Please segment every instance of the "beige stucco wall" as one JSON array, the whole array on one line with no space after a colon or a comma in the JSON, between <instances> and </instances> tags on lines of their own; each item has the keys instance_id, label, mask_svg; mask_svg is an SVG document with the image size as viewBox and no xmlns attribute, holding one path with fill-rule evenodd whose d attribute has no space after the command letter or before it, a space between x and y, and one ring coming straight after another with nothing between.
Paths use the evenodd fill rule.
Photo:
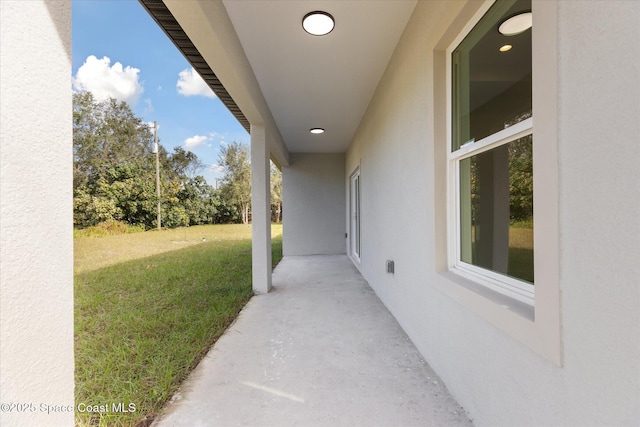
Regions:
<instances>
[{"instance_id":1,"label":"beige stucco wall","mask_svg":"<svg viewBox=\"0 0 640 427\"><path fill-rule=\"evenodd\" d=\"M478 426L627 426L640 424L640 298L638 285L640 244L639 143L640 57L639 2L558 2L544 7L554 18L535 21L558 22L549 32L558 34L552 44L557 62L556 122L545 126L557 129L559 156L546 161L557 162L558 220L559 271L561 326L561 363L555 363L527 346L440 290L454 284L439 271L446 262L446 248L441 245L443 236L442 203L446 198L442 144L446 143L436 125L444 119L442 109L434 104L434 95L442 94L445 76L433 50L450 28L461 28L469 17L463 2L419 2L346 156L345 174L360 164L362 180L362 273ZM384 260L395 260L395 275L385 274Z\"/></svg>"},{"instance_id":2,"label":"beige stucco wall","mask_svg":"<svg viewBox=\"0 0 640 427\"><path fill-rule=\"evenodd\" d=\"M0 5L1 26L0 69L0 96L1 102L0 139L0 400L3 406L0 415L0 426L72 426L74 417L73 297L72 182L72 107L70 81L71 71L71 1L17 1L1 0ZM18 403L23 406L5 406Z\"/></svg>"},{"instance_id":3,"label":"beige stucco wall","mask_svg":"<svg viewBox=\"0 0 640 427\"><path fill-rule=\"evenodd\" d=\"M345 184L345 171L344 154L326 154L290 153L290 165L282 168L283 180L283 252L285 256L298 255L339 254L345 253L345 235L344 214L346 207L344 188Z\"/></svg>"}]
</instances>

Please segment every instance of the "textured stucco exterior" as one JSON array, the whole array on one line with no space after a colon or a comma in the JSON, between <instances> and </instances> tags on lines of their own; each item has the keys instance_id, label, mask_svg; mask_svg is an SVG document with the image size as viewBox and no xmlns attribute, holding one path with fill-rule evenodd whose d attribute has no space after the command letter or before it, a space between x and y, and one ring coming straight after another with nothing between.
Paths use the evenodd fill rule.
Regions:
<instances>
[{"instance_id":1,"label":"textured stucco exterior","mask_svg":"<svg viewBox=\"0 0 640 427\"><path fill-rule=\"evenodd\" d=\"M70 84L71 66L71 2L45 1L4 1L0 2L1 25L0 72L1 115L0 158L0 398L3 408L0 414L0 426L72 426L74 422L73 286L72 193L72 105ZM23 404L21 413L18 407L4 405Z\"/></svg>"},{"instance_id":2,"label":"textured stucco exterior","mask_svg":"<svg viewBox=\"0 0 640 427\"><path fill-rule=\"evenodd\" d=\"M285 256L294 255L324 255L345 253L345 233L344 214L346 207L344 188L345 184L345 171L344 154L326 154L292 153L290 157L290 165L282 168L283 178L283 252Z\"/></svg>"},{"instance_id":3,"label":"textured stucco exterior","mask_svg":"<svg viewBox=\"0 0 640 427\"><path fill-rule=\"evenodd\" d=\"M252 287L255 293L268 293L271 288L272 257L271 248L271 220L270 197L270 169L269 152L266 129L261 126L251 125L251 191L252 229Z\"/></svg>"},{"instance_id":4,"label":"textured stucco exterior","mask_svg":"<svg viewBox=\"0 0 640 427\"><path fill-rule=\"evenodd\" d=\"M537 125L557 130L558 157L544 160L557 166L558 176L550 189L559 193L557 217L551 219L558 222L561 362L554 363L491 324L490 314L479 315L440 290L456 285L442 271L446 253L441 202L446 199L446 180L439 179L447 162L441 146L447 142L436 128L443 119L442 106L435 101L446 80L437 53L437 43L469 20L468 3L419 2L347 154L345 174L360 165L362 178L362 273L478 426L631 426L640 423L640 314L637 257L640 252L639 150L639 28L640 4L636 2L545 2L533 23L557 23L548 29L555 39L550 43L558 67L548 83L557 86L555 116ZM395 275L385 274L385 259L395 260Z\"/></svg>"}]
</instances>

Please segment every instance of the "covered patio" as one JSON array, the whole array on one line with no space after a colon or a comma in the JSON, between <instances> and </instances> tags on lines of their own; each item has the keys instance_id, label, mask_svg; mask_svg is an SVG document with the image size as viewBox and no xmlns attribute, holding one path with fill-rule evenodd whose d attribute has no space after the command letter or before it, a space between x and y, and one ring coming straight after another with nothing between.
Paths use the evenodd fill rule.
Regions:
<instances>
[{"instance_id":1,"label":"covered patio","mask_svg":"<svg viewBox=\"0 0 640 427\"><path fill-rule=\"evenodd\" d=\"M274 272L272 292L255 296L244 309L237 320L213 347L155 423L157 427L218 425L307 426L471 426L464 410L451 396L443 383L424 360L389 312L345 255L284 257Z\"/></svg>"},{"instance_id":2,"label":"covered patio","mask_svg":"<svg viewBox=\"0 0 640 427\"><path fill-rule=\"evenodd\" d=\"M140 0L153 17L251 134L253 179L253 286L258 294L190 380L160 425L291 425L454 425L468 414L477 426L639 426L640 402L639 193L639 123L640 1L531 1L531 112L535 120L534 189L535 301L522 302L485 285L485 278L458 275L458 212L451 203L459 186L452 185L458 158L451 158L453 53L493 8L509 1L324 1ZM16 426L74 425L73 187L70 1L0 1L2 32L0 197L1 211L0 395L3 404L49 404L62 409L58 413L1 411L0 424ZM283 168L283 262L271 277L269 219L269 158ZM323 37L306 34L301 20L315 9L335 17L335 29ZM428 361L464 410L453 402L421 357ZM325 134L311 134L313 128L325 128ZM384 267L393 260L393 275Z\"/></svg>"}]
</instances>

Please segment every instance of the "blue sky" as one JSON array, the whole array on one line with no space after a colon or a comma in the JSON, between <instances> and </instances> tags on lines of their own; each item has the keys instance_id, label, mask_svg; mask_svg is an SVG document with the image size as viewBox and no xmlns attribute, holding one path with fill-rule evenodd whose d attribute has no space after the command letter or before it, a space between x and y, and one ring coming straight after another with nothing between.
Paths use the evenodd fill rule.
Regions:
<instances>
[{"instance_id":1,"label":"blue sky","mask_svg":"<svg viewBox=\"0 0 640 427\"><path fill-rule=\"evenodd\" d=\"M217 165L220 146L233 141L249 144L249 135L203 81L164 33L136 0L72 0L73 65L72 78L74 90L89 90L99 99L109 96L128 102L137 116L147 122L158 121L160 142L170 153L177 145L195 153L206 166L201 173L212 186L223 173Z\"/></svg>"}]
</instances>

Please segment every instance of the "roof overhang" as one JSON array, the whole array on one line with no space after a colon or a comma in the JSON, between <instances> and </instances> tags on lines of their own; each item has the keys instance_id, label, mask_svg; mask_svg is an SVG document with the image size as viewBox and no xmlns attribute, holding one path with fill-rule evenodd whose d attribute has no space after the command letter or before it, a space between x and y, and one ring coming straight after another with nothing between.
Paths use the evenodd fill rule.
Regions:
<instances>
[{"instance_id":1,"label":"roof overhang","mask_svg":"<svg viewBox=\"0 0 640 427\"><path fill-rule=\"evenodd\" d=\"M275 148L278 157L286 158L288 152L344 152L348 148L410 16L417 0L363 1L283 1L261 0L257 1L153 0L139 0L243 126L264 125L274 133L270 138L278 141ZM336 21L335 29L326 36L312 36L302 29L302 18L313 9L331 13ZM309 130L316 127L327 129L323 135L312 135Z\"/></svg>"}]
</instances>

